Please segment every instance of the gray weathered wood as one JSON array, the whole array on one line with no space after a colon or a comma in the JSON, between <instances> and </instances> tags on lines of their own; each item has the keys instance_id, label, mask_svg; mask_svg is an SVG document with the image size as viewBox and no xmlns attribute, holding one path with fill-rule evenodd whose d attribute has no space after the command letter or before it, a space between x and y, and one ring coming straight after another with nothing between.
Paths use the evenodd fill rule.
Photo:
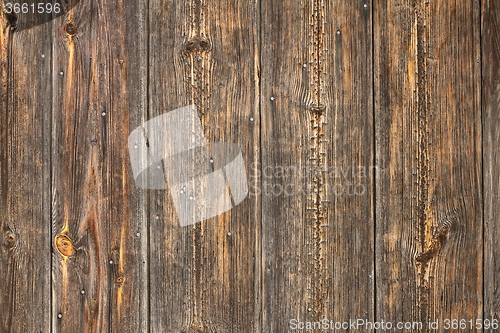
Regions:
<instances>
[{"instance_id":1,"label":"gray weathered wood","mask_svg":"<svg viewBox=\"0 0 500 333\"><path fill-rule=\"evenodd\" d=\"M423 322L422 332L427 332L427 321L440 321L438 332L446 332L444 319L465 319L469 329L469 319L500 319L499 258L500 110L499 1L355 0L263 1L187 0L110 1L70 0L61 15L29 16L0 15L0 332L289 332L291 319L313 322L321 319ZM182 228L169 190L141 189L133 178L127 136L144 122L172 110L195 104L207 142L222 141L236 144L242 149L250 191L248 198L232 210L205 221Z\"/></svg>"},{"instance_id":2,"label":"gray weathered wood","mask_svg":"<svg viewBox=\"0 0 500 333\"><path fill-rule=\"evenodd\" d=\"M1 14L0 19L0 233L0 332L50 332L50 252L51 246L50 227L50 115L52 100L44 97L52 95L51 68L51 48L52 42L50 26L41 26L28 30L22 30L22 22L9 21ZM4 3L0 1L1 9Z\"/></svg>"},{"instance_id":3,"label":"gray weathered wood","mask_svg":"<svg viewBox=\"0 0 500 333\"><path fill-rule=\"evenodd\" d=\"M429 320L457 319L473 320L482 316L482 256L481 147L479 27L479 9L476 1L374 1L374 54L377 163L382 171L377 179L376 252L377 320L396 321L421 321L426 325Z\"/></svg>"},{"instance_id":4,"label":"gray weathered wood","mask_svg":"<svg viewBox=\"0 0 500 333\"><path fill-rule=\"evenodd\" d=\"M146 332L149 324L148 301L147 250L148 246L145 192L135 186L130 167L128 147L128 135L133 128L142 122L146 106L146 84L147 64L145 6L138 1L127 5L113 1L82 1L68 15L54 21L54 36L55 106L53 116L53 229L55 250L53 260L53 308L54 332Z\"/></svg>"},{"instance_id":5,"label":"gray weathered wood","mask_svg":"<svg viewBox=\"0 0 500 333\"><path fill-rule=\"evenodd\" d=\"M315 321L327 318L334 319L356 318L373 319L374 314L373 239L374 208L373 139L371 7L360 1L341 2L316 0L303 2L272 1L262 2L262 177L264 294L263 299L263 332L284 332L290 330L290 320ZM282 175L280 167L289 170ZM289 193L280 193L283 188Z\"/></svg>"},{"instance_id":6,"label":"gray weathered wood","mask_svg":"<svg viewBox=\"0 0 500 333\"><path fill-rule=\"evenodd\" d=\"M484 220L485 224L484 239L484 319L500 319L500 231L499 227L500 215L499 205L500 195L500 88L500 44L498 38L500 34L500 5L498 1L486 0L482 2L482 31L481 35L482 55L482 96L483 152L484 174L483 178L484 194Z\"/></svg>"},{"instance_id":7,"label":"gray weathered wood","mask_svg":"<svg viewBox=\"0 0 500 333\"><path fill-rule=\"evenodd\" d=\"M194 0L182 2L150 0L149 20L150 24L149 119L184 106L196 105L207 142L223 141L237 144L242 150L247 166L258 159L259 144L258 79L257 31L258 1L239 1L235 2ZM259 332L260 256L259 252L260 222L257 197L247 197L245 201L230 211L197 224L181 227L169 190L150 190L150 229L151 331L157 332Z\"/></svg>"}]
</instances>

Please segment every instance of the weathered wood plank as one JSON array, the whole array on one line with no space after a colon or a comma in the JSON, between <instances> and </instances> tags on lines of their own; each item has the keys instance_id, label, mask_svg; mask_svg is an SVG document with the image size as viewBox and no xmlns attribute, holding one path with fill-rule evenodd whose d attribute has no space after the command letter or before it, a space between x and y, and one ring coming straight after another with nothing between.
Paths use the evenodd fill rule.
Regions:
<instances>
[{"instance_id":1,"label":"weathered wood plank","mask_svg":"<svg viewBox=\"0 0 500 333\"><path fill-rule=\"evenodd\" d=\"M131 130L141 122L146 109L147 50L146 43L146 5L139 1L125 4L119 1L81 1L70 13L55 21L55 107L53 117L53 230L55 247L53 261L54 291L53 301L54 315L54 332L148 332L148 302L147 251L148 246L145 192L134 185L129 158L128 136Z\"/></svg>"},{"instance_id":2,"label":"weathered wood plank","mask_svg":"<svg viewBox=\"0 0 500 333\"><path fill-rule=\"evenodd\" d=\"M256 1L157 1L150 1L150 112L147 117L152 118L181 107L194 104L197 108L206 140L210 142L221 141L237 144L242 150L247 167L258 158L259 134L258 89L258 58L256 54L258 5ZM157 332L259 332L259 284L260 276L259 249L260 217L258 209L258 196L247 197L245 201L230 211L196 224L181 227L169 189L150 191L151 251L150 277L151 281L151 330Z\"/></svg>"},{"instance_id":3,"label":"weathered wood plank","mask_svg":"<svg viewBox=\"0 0 500 333\"><path fill-rule=\"evenodd\" d=\"M17 23L22 27L22 22L15 22L12 16L10 22L3 13L3 2L0 1L0 69L0 235L0 332L50 332L50 252L51 246L50 231L50 112L52 104L51 59L51 30L49 26L40 26L29 30L13 29Z\"/></svg>"},{"instance_id":4,"label":"weathered wood plank","mask_svg":"<svg viewBox=\"0 0 500 333\"><path fill-rule=\"evenodd\" d=\"M363 1L338 1L316 0L299 2L289 1L267 1L262 3L262 160L263 252L264 275L263 318L263 332L284 332L294 327L289 320L308 321L354 318L374 319L373 263L374 183L373 175L374 145L373 137L371 8Z\"/></svg>"},{"instance_id":5,"label":"weathered wood plank","mask_svg":"<svg viewBox=\"0 0 500 333\"><path fill-rule=\"evenodd\" d=\"M376 250L377 320L404 321L440 321L440 331L445 331L443 319L481 319L482 302L482 225L480 96L479 9L477 1L430 1L396 0L374 2L374 54L377 163L383 170L377 180Z\"/></svg>"},{"instance_id":6,"label":"weathered wood plank","mask_svg":"<svg viewBox=\"0 0 500 333\"><path fill-rule=\"evenodd\" d=\"M500 319L500 212L498 208L500 197L500 94L500 5L498 1L486 0L482 2L482 32L481 36L482 54L482 98L483 134L484 206L485 235L484 244L485 257L484 267L484 319Z\"/></svg>"}]
</instances>

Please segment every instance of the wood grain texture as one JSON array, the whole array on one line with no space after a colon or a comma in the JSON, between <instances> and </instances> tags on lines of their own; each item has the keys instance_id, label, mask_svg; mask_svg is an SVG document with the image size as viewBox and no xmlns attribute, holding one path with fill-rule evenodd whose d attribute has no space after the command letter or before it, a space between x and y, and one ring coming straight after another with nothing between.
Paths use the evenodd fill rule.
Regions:
<instances>
[{"instance_id":1,"label":"wood grain texture","mask_svg":"<svg viewBox=\"0 0 500 333\"><path fill-rule=\"evenodd\" d=\"M375 51L374 55L377 163L383 171L377 181L376 251L377 283L377 320L422 321L452 319L473 319L482 317L482 223L480 95L479 18L478 3L473 1L374 1Z\"/></svg>"},{"instance_id":2,"label":"wood grain texture","mask_svg":"<svg viewBox=\"0 0 500 333\"><path fill-rule=\"evenodd\" d=\"M51 50L52 40L49 27L42 26L26 31L18 31L16 22L1 15L0 24L0 200L0 228L1 236L0 245L0 332L50 332L50 222L50 113L52 101L43 97L52 95L51 72Z\"/></svg>"},{"instance_id":3,"label":"wood grain texture","mask_svg":"<svg viewBox=\"0 0 500 333\"><path fill-rule=\"evenodd\" d=\"M64 14L26 19L0 13L0 333L39 332L220 332L289 332L291 319L305 322L358 320L424 323L407 331L428 333L427 322L440 320L440 328L432 332L445 332L444 319L500 319L499 257L500 139L500 4L494 0L347 0L257 0L117 1L69 0ZM141 189L134 180L129 156L128 135L154 117L187 105L196 106L206 141L234 143L242 149L250 192L245 200L229 211L194 225L181 226L170 190Z\"/></svg>"},{"instance_id":4,"label":"wood grain texture","mask_svg":"<svg viewBox=\"0 0 500 333\"><path fill-rule=\"evenodd\" d=\"M499 225L500 213L498 206L500 195L500 101L500 7L499 1L484 0L482 4L482 31L481 35L482 55L482 114L483 136L483 158L484 214L484 282L483 288L484 292L484 319L500 319L500 229Z\"/></svg>"},{"instance_id":5,"label":"wood grain texture","mask_svg":"<svg viewBox=\"0 0 500 333\"><path fill-rule=\"evenodd\" d=\"M52 218L54 241L53 272L54 281L53 306L54 332L144 332L148 330L147 223L145 212L145 192L135 187L130 167L128 148L128 134L141 121L146 108L146 81L147 67L145 35L145 6L138 2L129 4L113 1L81 1L68 15L54 21L54 90L56 102L53 115L53 214Z\"/></svg>"},{"instance_id":6,"label":"wood grain texture","mask_svg":"<svg viewBox=\"0 0 500 333\"><path fill-rule=\"evenodd\" d=\"M256 52L258 34L257 29L258 3L254 1L211 1L195 0L180 2L155 0L150 2L150 26L149 119L184 106L195 104L207 142L223 141L237 144L242 150L247 166L258 158L258 58ZM259 332L260 255L259 250L260 221L257 196L250 196L230 211L197 224L181 227L169 191L150 190L150 227L151 331L156 332Z\"/></svg>"},{"instance_id":7,"label":"wood grain texture","mask_svg":"<svg viewBox=\"0 0 500 333\"><path fill-rule=\"evenodd\" d=\"M371 9L362 1L339 2L318 0L309 2L272 1L262 2L262 161L261 170L264 278L263 283L263 332L283 332L289 329L290 320L317 321L327 318L338 319L349 317L373 320L374 312L373 265L374 181L372 172L374 144L373 137ZM361 296L353 298L352 291Z\"/></svg>"}]
</instances>

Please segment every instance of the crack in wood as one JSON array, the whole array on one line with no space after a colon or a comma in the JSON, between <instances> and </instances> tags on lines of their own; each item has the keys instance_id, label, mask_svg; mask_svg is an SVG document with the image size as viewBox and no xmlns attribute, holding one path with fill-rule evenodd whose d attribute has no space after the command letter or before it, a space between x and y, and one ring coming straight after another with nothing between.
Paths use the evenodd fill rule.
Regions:
<instances>
[{"instance_id":1,"label":"crack in wood","mask_svg":"<svg viewBox=\"0 0 500 333\"><path fill-rule=\"evenodd\" d=\"M429 209L429 169L428 165L429 155L428 145L429 125L427 61L426 60L427 53L426 38L427 34L428 4L425 0L414 0L412 3L414 19L409 65L409 75L410 83L413 77L415 79L414 93L416 93L416 99L417 107L416 112L417 142L417 179L416 183L417 197L417 224L421 251L422 255L417 256L417 281L418 299L420 306L418 310L420 318L428 318L429 314L429 297L431 285L428 276L428 261L437 253L438 249L442 243L442 236L436 236L433 244L431 233L432 224L427 213ZM431 243L427 244L429 238ZM447 234L443 232L439 234Z\"/></svg>"},{"instance_id":2,"label":"crack in wood","mask_svg":"<svg viewBox=\"0 0 500 333\"><path fill-rule=\"evenodd\" d=\"M309 160L312 170L310 206L305 209L311 213L313 225L312 236L313 240L312 259L312 263L314 275L311 279L310 287L312 303L308 306L309 311L315 318L319 318L323 315L324 309L324 280L323 276L324 264L323 242L325 242L323 225L325 218L325 194L326 180L325 175L321 170L325 169L326 159L326 140L323 139L324 135L324 127L326 123L326 106L322 104L323 100L323 56L324 34L324 5L323 0L314 0L312 19L313 35L313 63L312 104L308 108L311 117L310 156Z\"/></svg>"}]
</instances>

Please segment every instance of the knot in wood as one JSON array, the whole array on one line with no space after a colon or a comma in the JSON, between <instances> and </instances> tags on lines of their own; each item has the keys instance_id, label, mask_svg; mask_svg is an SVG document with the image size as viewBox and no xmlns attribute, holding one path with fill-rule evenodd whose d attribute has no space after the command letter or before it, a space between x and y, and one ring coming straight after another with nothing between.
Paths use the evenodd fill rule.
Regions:
<instances>
[{"instance_id":1,"label":"knot in wood","mask_svg":"<svg viewBox=\"0 0 500 333\"><path fill-rule=\"evenodd\" d=\"M10 231L6 233L5 238L5 246L9 249L13 248L14 247L16 242L16 238L14 234Z\"/></svg>"},{"instance_id":2,"label":"knot in wood","mask_svg":"<svg viewBox=\"0 0 500 333\"><path fill-rule=\"evenodd\" d=\"M15 27L17 22L17 16L14 12L10 13L8 13L5 11L3 11L4 14L6 18L9 25L13 27Z\"/></svg>"},{"instance_id":3,"label":"knot in wood","mask_svg":"<svg viewBox=\"0 0 500 333\"><path fill-rule=\"evenodd\" d=\"M320 105L313 105L310 109L310 111L313 115L318 116L319 116L323 115L326 109L326 106L322 104Z\"/></svg>"},{"instance_id":4,"label":"knot in wood","mask_svg":"<svg viewBox=\"0 0 500 333\"><path fill-rule=\"evenodd\" d=\"M65 26L64 30L69 36L73 36L77 34L77 28L72 22L68 22Z\"/></svg>"},{"instance_id":5,"label":"knot in wood","mask_svg":"<svg viewBox=\"0 0 500 333\"><path fill-rule=\"evenodd\" d=\"M209 40L205 38L197 37L191 39L184 45L183 50L184 53L199 53L209 51L211 48L211 44Z\"/></svg>"},{"instance_id":6,"label":"knot in wood","mask_svg":"<svg viewBox=\"0 0 500 333\"><path fill-rule=\"evenodd\" d=\"M75 252L75 249L73 245L72 241L67 235L63 234L58 234L55 239L55 243L57 248L61 255L68 257L72 256Z\"/></svg>"}]
</instances>

